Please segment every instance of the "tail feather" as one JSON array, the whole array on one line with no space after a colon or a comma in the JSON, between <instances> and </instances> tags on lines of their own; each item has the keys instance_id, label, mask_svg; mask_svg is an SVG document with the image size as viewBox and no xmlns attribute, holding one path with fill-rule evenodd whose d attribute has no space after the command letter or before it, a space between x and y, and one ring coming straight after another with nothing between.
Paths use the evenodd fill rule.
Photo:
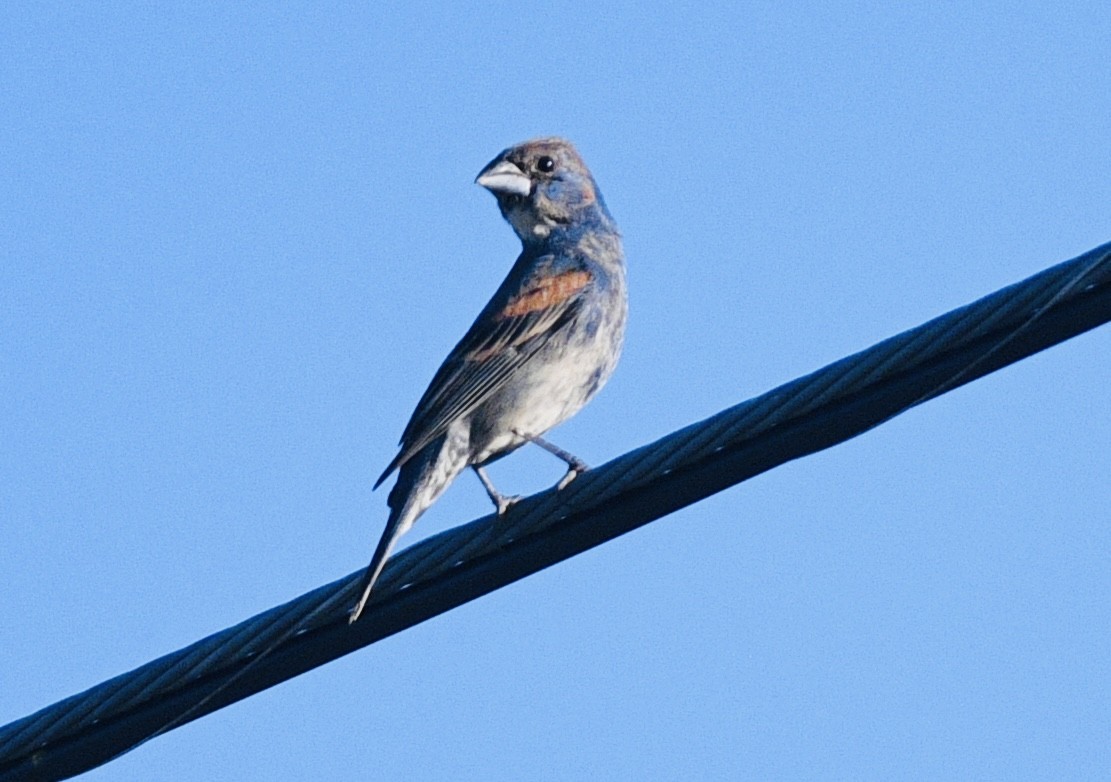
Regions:
<instances>
[{"instance_id":1,"label":"tail feather","mask_svg":"<svg viewBox=\"0 0 1111 782\"><path fill-rule=\"evenodd\" d=\"M467 442L465 433L450 432L435 439L413 457L402 464L396 483L390 493L388 500L391 510L385 529L361 582L360 598L349 614L349 624L357 621L364 611L374 587L399 539L410 529L417 519L442 493L467 464Z\"/></svg>"},{"instance_id":2,"label":"tail feather","mask_svg":"<svg viewBox=\"0 0 1111 782\"><path fill-rule=\"evenodd\" d=\"M359 619L369 599L371 593L385 565L397 542L411 524L412 520L404 527L400 524L402 513L406 508L402 507L400 511L396 510L392 511L385 530L377 546L361 582L360 593L360 598L351 611L349 617L349 624L352 624Z\"/></svg>"}]
</instances>

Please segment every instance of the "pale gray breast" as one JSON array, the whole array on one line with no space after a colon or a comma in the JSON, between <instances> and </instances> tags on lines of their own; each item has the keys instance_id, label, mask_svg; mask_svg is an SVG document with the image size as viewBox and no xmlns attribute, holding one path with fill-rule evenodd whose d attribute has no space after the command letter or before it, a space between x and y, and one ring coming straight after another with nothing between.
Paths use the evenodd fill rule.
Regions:
<instances>
[{"instance_id":1,"label":"pale gray breast","mask_svg":"<svg viewBox=\"0 0 1111 782\"><path fill-rule=\"evenodd\" d=\"M519 432L538 437L575 414L601 389L614 370L622 347L627 316L627 305L623 274L610 277L606 286L593 294L571 325L559 332L524 365L517 370L511 379L476 410L471 418L472 453L475 461L484 461L520 446L526 439L513 434Z\"/></svg>"}]
</instances>

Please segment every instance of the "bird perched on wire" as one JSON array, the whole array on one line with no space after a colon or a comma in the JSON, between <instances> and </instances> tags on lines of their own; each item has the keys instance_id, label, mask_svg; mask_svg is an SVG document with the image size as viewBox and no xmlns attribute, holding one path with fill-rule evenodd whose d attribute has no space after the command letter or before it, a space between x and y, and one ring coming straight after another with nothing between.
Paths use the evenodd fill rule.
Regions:
<instances>
[{"instance_id":1,"label":"bird perched on wire","mask_svg":"<svg viewBox=\"0 0 1111 782\"><path fill-rule=\"evenodd\" d=\"M501 515L516 499L497 492L483 467L528 442L536 443L566 462L569 469L559 485L560 489L587 467L583 462L541 438L545 432L578 412L608 380L618 360L625 330L627 307L624 257L618 229L589 170L573 146L561 138L531 140L504 150L482 170L475 181L495 195L500 211L522 241L523 249L504 281L436 373L401 437L399 452L375 484L375 489L397 468L400 473L388 499L391 514L362 582L361 597L350 613L350 622L357 621L398 539L468 465L474 469Z\"/></svg>"}]
</instances>

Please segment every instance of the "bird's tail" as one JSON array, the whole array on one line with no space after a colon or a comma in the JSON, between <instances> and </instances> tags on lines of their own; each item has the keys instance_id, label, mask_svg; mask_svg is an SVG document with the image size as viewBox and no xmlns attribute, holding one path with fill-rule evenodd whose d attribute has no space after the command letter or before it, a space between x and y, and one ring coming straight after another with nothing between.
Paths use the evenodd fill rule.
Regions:
<instances>
[{"instance_id":1,"label":"bird's tail","mask_svg":"<svg viewBox=\"0 0 1111 782\"><path fill-rule=\"evenodd\" d=\"M397 542L413 523L417 514L404 514L405 506L397 509L392 509L384 532L377 546L360 585L360 598L351 611L349 617L349 623L353 623L358 620L362 613L373 589L385 565ZM412 515L410 519L405 519L405 515Z\"/></svg>"},{"instance_id":2,"label":"bird's tail","mask_svg":"<svg viewBox=\"0 0 1111 782\"><path fill-rule=\"evenodd\" d=\"M360 598L349 614L349 624L357 621L363 612L373 589L398 541L412 526L419 517L443 492L451 482L466 466L466 439L450 433L438 437L401 466L397 481L389 496L390 514L384 531L361 582Z\"/></svg>"}]
</instances>

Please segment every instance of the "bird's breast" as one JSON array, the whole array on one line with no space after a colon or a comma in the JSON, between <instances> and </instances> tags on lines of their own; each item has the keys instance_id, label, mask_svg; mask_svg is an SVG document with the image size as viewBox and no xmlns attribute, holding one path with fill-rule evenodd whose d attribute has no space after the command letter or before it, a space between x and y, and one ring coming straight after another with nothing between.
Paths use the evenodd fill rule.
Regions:
<instances>
[{"instance_id":1,"label":"bird's breast","mask_svg":"<svg viewBox=\"0 0 1111 782\"><path fill-rule=\"evenodd\" d=\"M589 298L572 321L550 335L542 348L514 373L512 377L473 413L471 419L471 442L474 463L484 463L519 447L531 436L539 436L577 413L603 386L614 370L622 347L627 307L623 290L611 286Z\"/></svg>"}]
</instances>

